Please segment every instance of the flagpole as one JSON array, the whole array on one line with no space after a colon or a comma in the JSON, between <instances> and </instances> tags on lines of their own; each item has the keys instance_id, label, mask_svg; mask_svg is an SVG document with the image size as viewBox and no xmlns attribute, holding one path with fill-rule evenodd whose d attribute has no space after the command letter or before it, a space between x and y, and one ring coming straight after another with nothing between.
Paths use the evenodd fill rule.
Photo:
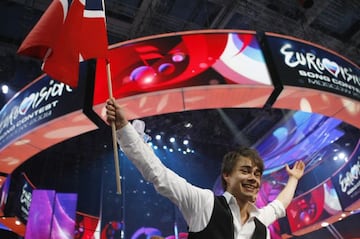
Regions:
<instances>
[{"instance_id":1,"label":"flagpole","mask_svg":"<svg viewBox=\"0 0 360 239\"><path fill-rule=\"evenodd\" d=\"M114 160L116 177L117 193L120 194L121 194L121 190L120 173L119 160L118 153L118 149L116 135L116 128L115 121L112 121L111 124L112 136L114 155ZM106 59L107 80L108 86L109 96L112 100L113 97L112 88L111 76L110 63L108 59Z\"/></svg>"}]
</instances>

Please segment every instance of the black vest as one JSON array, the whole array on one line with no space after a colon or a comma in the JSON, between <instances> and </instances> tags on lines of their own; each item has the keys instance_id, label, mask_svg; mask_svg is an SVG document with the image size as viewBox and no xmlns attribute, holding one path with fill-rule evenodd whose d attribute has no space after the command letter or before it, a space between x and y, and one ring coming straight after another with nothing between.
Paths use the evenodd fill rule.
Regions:
<instances>
[{"instance_id":1,"label":"black vest","mask_svg":"<svg viewBox=\"0 0 360 239\"><path fill-rule=\"evenodd\" d=\"M228 204L224 196L216 196L215 199L213 211L210 220L208 224L202 231L198 232L189 232L188 239L234 239L234 227L232 214ZM252 239L266 239L266 227L255 217L255 231L253 235L252 234Z\"/></svg>"}]
</instances>

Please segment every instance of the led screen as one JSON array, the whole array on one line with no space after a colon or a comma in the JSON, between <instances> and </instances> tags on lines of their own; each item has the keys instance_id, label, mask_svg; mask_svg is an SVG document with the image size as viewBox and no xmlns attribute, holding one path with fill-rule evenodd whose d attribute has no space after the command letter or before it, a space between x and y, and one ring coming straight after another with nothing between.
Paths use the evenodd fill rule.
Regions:
<instances>
[{"instance_id":1,"label":"led screen","mask_svg":"<svg viewBox=\"0 0 360 239\"><path fill-rule=\"evenodd\" d=\"M52 219L51 239L72 239L74 238L76 214L77 200L77 194L65 193L56 193L54 203L54 211Z\"/></svg>"},{"instance_id":2,"label":"led screen","mask_svg":"<svg viewBox=\"0 0 360 239\"><path fill-rule=\"evenodd\" d=\"M70 239L74 238L75 226L75 218L77 202L77 195L69 193L56 193L55 190L34 190L32 196L30 210L26 229L25 238L30 239Z\"/></svg>"},{"instance_id":3,"label":"led screen","mask_svg":"<svg viewBox=\"0 0 360 239\"><path fill-rule=\"evenodd\" d=\"M29 213L31 204L33 189L34 189L32 184L29 182L28 181L26 177L24 179L24 184L23 182L22 187L18 196L19 197L16 205L14 210L16 215L22 222L26 223L28 220Z\"/></svg>"},{"instance_id":4,"label":"led screen","mask_svg":"<svg viewBox=\"0 0 360 239\"><path fill-rule=\"evenodd\" d=\"M286 163L291 164L300 159L304 160L304 162L308 164L315 158L310 156L316 152L320 152L335 141L345 133L338 127L342 123L340 120L332 118L327 118L321 115L298 111L287 116L287 122L280 122L264 139L260 140L258 145L256 147L260 154L265 159L265 168L264 175L268 175L281 169ZM327 134L327 137L322 136Z\"/></svg>"},{"instance_id":5,"label":"led screen","mask_svg":"<svg viewBox=\"0 0 360 239\"><path fill-rule=\"evenodd\" d=\"M83 63L81 69L80 80L78 88L71 88L63 83L58 82L43 74L26 86L13 97L0 111L0 172L9 174L12 172L26 160L45 149L53 145L70 138L97 128L97 126L86 115L84 107L86 94L90 94L90 90L85 91L87 80L82 76L86 74L87 64Z\"/></svg>"},{"instance_id":6,"label":"led screen","mask_svg":"<svg viewBox=\"0 0 360 239\"><path fill-rule=\"evenodd\" d=\"M272 85L262 52L254 32L230 32L218 33L206 33L170 35L144 40L140 40L114 47L110 50L111 76L114 98L121 98L138 94L176 88L207 85L235 84L254 85ZM103 103L108 97L108 92L105 62L98 60L96 72L96 82L94 98L94 104Z\"/></svg>"},{"instance_id":7,"label":"led screen","mask_svg":"<svg viewBox=\"0 0 360 239\"><path fill-rule=\"evenodd\" d=\"M343 207L346 208L350 206L358 200L360 199L360 143L358 143L357 148L351 156L349 156L347 164L335 175L332 177L332 181L336 189L339 196L340 201Z\"/></svg>"},{"instance_id":8,"label":"led screen","mask_svg":"<svg viewBox=\"0 0 360 239\"><path fill-rule=\"evenodd\" d=\"M74 234L74 239L86 239L97 238L99 232L96 231L97 227L99 223L99 218L85 214L77 212L76 215L75 227Z\"/></svg>"},{"instance_id":9,"label":"led screen","mask_svg":"<svg viewBox=\"0 0 360 239\"><path fill-rule=\"evenodd\" d=\"M293 200L286 210L287 212L287 216L291 231L293 233L299 230L307 227L338 213L342 211L342 210L336 191L330 179L323 184Z\"/></svg>"},{"instance_id":10,"label":"led screen","mask_svg":"<svg viewBox=\"0 0 360 239\"><path fill-rule=\"evenodd\" d=\"M43 76L33 82L17 94L4 106L0 112L0 149L2 149L17 138L35 129L41 125L67 113L82 108L83 104L83 100L82 98L83 92L79 89L73 89L63 83L60 83L47 76Z\"/></svg>"},{"instance_id":11,"label":"led screen","mask_svg":"<svg viewBox=\"0 0 360 239\"><path fill-rule=\"evenodd\" d=\"M8 196L10 184L10 177L7 177L1 187L0 194L0 213L5 211L5 208Z\"/></svg>"},{"instance_id":12,"label":"led screen","mask_svg":"<svg viewBox=\"0 0 360 239\"><path fill-rule=\"evenodd\" d=\"M29 216L26 228L25 239L49 239L51 234L52 221L53 213L54 208L53 207L55 196L55 190L34 190L32 194L31 204L30 209Z\"/></svg>"},{"instance_id":13,"label":"led screen","mask_svg":"<svg viewBox=\"0 0 360 239\"><path fill-rule=\"evenodd\" d=\"M272 62L277 70L277 74L280 80L280 84L299 87L310 88L342 95L356 100L360 100L360 70L358 66L336 53L314 44L297 39L284 36L280 36L275 34L267 34L265 39L268 45L271 56Z\"/></svg>"}]
</instances>

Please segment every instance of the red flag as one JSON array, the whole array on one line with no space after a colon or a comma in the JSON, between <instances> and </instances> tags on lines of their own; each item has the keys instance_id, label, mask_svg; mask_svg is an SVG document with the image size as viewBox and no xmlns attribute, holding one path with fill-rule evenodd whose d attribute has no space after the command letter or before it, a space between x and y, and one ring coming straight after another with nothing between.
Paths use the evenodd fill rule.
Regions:
<instances>
[{"instance_id":1,"label":"red flag","mask_svg":"<svg viewBox=\"0 0 360 239\"><path fill-rule=\"evenodd\" d=\"M81 38L82 36L81 45L81 51L83 59L100 58L106 58L108 42L105 21L105 13L103 0L86 0L82 29Z\"/></svg>"},{"instance_id":2,"label":"red flag","mask_svg":"<svg viewBox=\"0 0 360 239\"><path fill-rule=\"evenodd\" d=\"M43 71L53 78L74 87L78 86L79 68L79 61L94 58L106 58L108 45L105 18L105 13L103 0L54 0L39 21L28 35L18 50L18 54L26 55L37 58L43 59Z\"/></svg>"}]
</instances>

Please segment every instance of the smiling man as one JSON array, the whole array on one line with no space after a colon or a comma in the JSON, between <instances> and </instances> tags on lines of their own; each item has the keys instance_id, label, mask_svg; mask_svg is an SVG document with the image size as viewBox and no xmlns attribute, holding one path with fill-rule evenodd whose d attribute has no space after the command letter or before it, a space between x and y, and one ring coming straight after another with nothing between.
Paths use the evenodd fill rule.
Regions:
<instances>
[{"instance_id":1,"label":"smiling man","mask_svg":"<svg viewBox=\"0 0 360 239\"><path fill-rule=\"evenodd\" d=\"M263 161L256 151L250 148L241 147L224 155L221 172L224 194L218 197L209 189L203 189L191 184L164 165L129 122L119 105L113 99L109 99L106 106L107 112L107 119L109 123L115 122L118 142L128 159L132 161L147 181L151 182L160 194L170 199L180 209L188 226L189 234L189 239L270 239L270 234L267 227L279 218L285 216L285 210L293 198L299 180L303 175L305 166L302 161L297 161L291 169L287 164L285 167L289 177L287 184L274 201L259 210L254 204L260 187L262 174L264 169Z\"/></svg>"}]
</instances>

